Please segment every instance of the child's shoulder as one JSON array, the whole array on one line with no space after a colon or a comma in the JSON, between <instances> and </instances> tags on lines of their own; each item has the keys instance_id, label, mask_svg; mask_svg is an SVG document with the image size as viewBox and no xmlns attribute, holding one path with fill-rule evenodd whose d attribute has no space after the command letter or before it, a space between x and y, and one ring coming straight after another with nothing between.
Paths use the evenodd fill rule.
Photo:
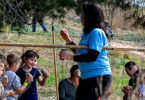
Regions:
<instances>
[{"instance_id":1,"label":"child's shoulder","mask_svg":"<svg viewBox=\"0 0 145 100\"><path fill-rule=\"evenodd\" d=\"M6 75L9 79L13 79L11 80L15 79L19 79L18 74L17 76L16 72L11 71L7 71L3 74Z\"/></svg>"},{"instance_id":2,"label":"child's shoulder","mask_svg":"<svg viewBox=\"0 0 145 100\"><path fill-rule=\"evenodd\" d=\"M37 68L32 67L32 71L37 71L35 70L39 71L39 69Z\"/></svg>"},{"instance_id":3,"label":"child's shoulder","mask_svg":"<svg viewBox=\"0 0 145 100\"><path fill-rule=\"evenodd\" d=\"M37 68L32 68L31 73L37 76L40 76L41 75L39 69Z\"/></svg>"},{"instance_id":4,"label":"child's shoulder","mask_svg":"<svg viewBox=\"0 0 145 100\"><path fill-rule=\"evenodd\" d=\"M60 84L64 84L68 82L68 79L66 78L62 80L58 83Z\"/></svg>"},{"instance_id":5,"label":"child's shoulder","mask_svg":"<svg viewBox=\"0 0 145 100\"><path fill-rule=\"evenodd\" d=\"M38 70L38 68L32 67L33 70Z\"/></svg>"},{"instance_id":6,"label":"child's shoulder","mask_svg":"<svg viewBox=\"0 0 145 100\"><path fill-rule=\"evenodd\" d=\"M4 75L11 76L16 76L16 73L10 70L11 71L6 71L5 70Z\"/></svg>"},{"instance_id":7,"label":"child's shoulder","mask_svg":"<svg viewBox=\"0 0 145 100\"><path fill-rule=\"evenodd\" d=\"M5 74L8 78L9 82L11 82L15 80L19 80L19 78L17 74L15 72L11 71L6 71L3 76L3 78Z\"/></svg>"},{"instance_id":8,"label":"child's shoulder","mask_svg":"<svg viewBox=\"0 0 145 100\"><path fill-rule=\"evenodd\" d=\"M40 72L38 68L35 68L33 66L31 72L35 72L33 73L37 72L36 73Z\"/></svg>"},{"instance_id":9,"label":"child's shoulder","mask_svg":"<svg viewBox=\"0 0 145 100\"><path fill-rule=\"evenodd\" d=\"M18 73L16 72L20 72L24 71L22 67L21 67L15 72Z\"/></svg>"}]
</instances>

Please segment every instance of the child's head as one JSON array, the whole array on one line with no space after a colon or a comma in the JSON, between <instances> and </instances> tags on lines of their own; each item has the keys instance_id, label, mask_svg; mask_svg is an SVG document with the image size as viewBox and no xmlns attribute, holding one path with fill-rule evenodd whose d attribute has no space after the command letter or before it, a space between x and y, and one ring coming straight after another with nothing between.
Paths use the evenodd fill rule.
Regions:
<instances>
[{"instance_id":1,"label":"child's head","mask_svg":"<svg viewBox=\"0 0 145 100\"><path fill-rule=\"evenodd\" d=\"M80 69L79 68L78 65L73 65L71 69L70 70L71 77L72 77L76 76L74 75L76 70Z\"/></svg>"},{"instance_id":2,"label":"child's head","mask_svg":"<svg viewBox=\"0 0 145 100\"><path fill-rule=\"evenodd\" d=\"M8 68L12 68L15 73L18 69L20 65L20 58L15 54L10 54L7 56L7 60Z\"/></svg>"},{"instance_id":3,"label":"child's head","mask_svg":"<svg viewBox=\"0 0 145 100\"><path fill-rule=\"evenodd\" d=\"M5 61L6 63L5 58L4 56L0 54L0 77L3 73L4 71Z\"/></svg>"},{"instance_id":4,"label":"child's head","mask_svg":"<svg viewBox=\"0 0 145 100\"><path fill-rule=\"evenodd\" d=\"M138 76L139 72L139 68L135 62L131 61L130 61L126 63L125 66L125 70L130 77L132 77L136 78Z\"/></svg>"},{"instance_id":5,"label":"child's head","mask_svg":"<svg viewBox=\"0 0 145 100\"><path fill-rule=\"evenodd\" d=\"M37 60L39 57L39 55L35 52L32 50L28 50L21 56L22 62L23 65L24 63L26 67L33 67L37 64Z\"/></svg>"}]
</instances>

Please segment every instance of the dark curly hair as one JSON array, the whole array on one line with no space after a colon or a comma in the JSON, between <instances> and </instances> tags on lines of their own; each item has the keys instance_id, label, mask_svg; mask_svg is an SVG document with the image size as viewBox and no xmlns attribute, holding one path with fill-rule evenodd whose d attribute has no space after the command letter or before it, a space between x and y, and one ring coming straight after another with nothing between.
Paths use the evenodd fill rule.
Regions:
<instances>
[{"instance_id":1,"label":"dark curly hair","mask_svg":"<svg viewBox=\"0 0 145 100\"><path fill-rule=\"evenodd\" d=\"M136 65L137 67L137 65L135 62L131 61L130 61L126 63L125 66L126 69L131 70L134 68L132 67Z\"/></svg>"},{"instance_id":2,"label":"dark curly hair","mask_svg":"<svg viewBox=\"0 0 145 100\"><path fill-rule=\"evenodd\" d=\"M35 52L32 50L27 50L21 57L22 61L21 66L25 63L24 61L24 57L28 58L26 59L30 58L37 57L38 60L39 56L36 52Z\"/></svg>"},{"instance_id":3,"label":"dark curly hair","mask_svg":"<svg viewBox=\"0 0 145 100\"><path fill-rule=\"evenodd\" d=\"M71 69L70 70L71 77L74 77L74 73L76 69L77 70L79 68L78 65L73 65Z\"/></svg>"}]
</instances>

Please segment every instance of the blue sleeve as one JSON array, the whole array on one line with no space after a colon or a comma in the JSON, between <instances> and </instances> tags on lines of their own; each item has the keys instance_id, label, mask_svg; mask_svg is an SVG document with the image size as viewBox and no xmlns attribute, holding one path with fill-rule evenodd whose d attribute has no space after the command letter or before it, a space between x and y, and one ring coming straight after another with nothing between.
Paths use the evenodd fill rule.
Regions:
<instances>
[{"instance_id":1,"label":"blue sleeve","mask_svg":"<svg viewBox=\"0 0 145 100\"><path fill-rule=\"evenodd\" d=\"M13 81L12 86L14 89L15 90L19 89L21 86L21 80L20 79L16 74L15 77Z\"/></svg>"},{"instance_id":2,"label":"blue sleeve","mask_svg":"<svg viewBox=\"0 0 145 100\"><path fill-rule=\"evenodd\" d=\"M90 33L89 46L88 45L89 49L93 49L98 51L101 52L101 51L104 46L103 42L104 44L103 39L104 41L103 37L104 38L103 34L104 36L103 31L97 30L96 29L94 30Z\"/></svg>"},{"instance_id":3,"label":"blue sleeve","mask_svg":"<svg viewBox=\"0 0 145 100\"><path fill-rule=\"evenodd\" d=\"M37 69L36 68L37 71L35 77L36 75L36 79L41 75L40 71Z\"/></svg>"}]
</instances>

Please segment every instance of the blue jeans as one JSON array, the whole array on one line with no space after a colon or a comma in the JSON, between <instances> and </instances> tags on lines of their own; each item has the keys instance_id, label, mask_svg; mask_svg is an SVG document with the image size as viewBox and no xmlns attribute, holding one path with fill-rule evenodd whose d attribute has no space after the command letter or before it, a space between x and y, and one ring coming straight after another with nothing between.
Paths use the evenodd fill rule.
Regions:
<instances>
[{"instance_id":1,"label":"blue jeans","mask_svg":"<svg viewBox=\"0 0 145 100\"><path fill-rule=\"evenodd\" d=\"M45 32L46 29L46 25L45 27L43 20L43 16L37 15L40 13L36 14L38 13L34 13L32 23L32 32L36 32L36 22L38 21L41 26Z\"/></svg>"}]
</instances>

